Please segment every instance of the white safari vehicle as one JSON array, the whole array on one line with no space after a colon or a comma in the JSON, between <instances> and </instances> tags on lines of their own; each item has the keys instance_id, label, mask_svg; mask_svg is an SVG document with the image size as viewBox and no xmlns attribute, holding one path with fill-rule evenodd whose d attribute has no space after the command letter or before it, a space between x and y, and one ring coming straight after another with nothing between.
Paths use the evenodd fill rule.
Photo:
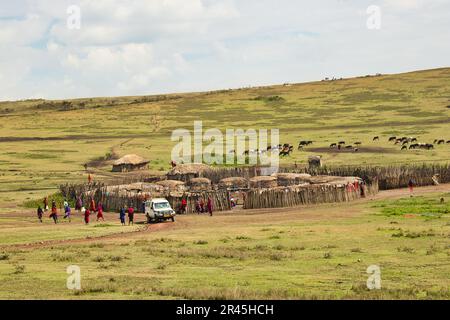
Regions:
<instances>
[{"instance_id":1,"label":"white safari vehicle","mask_svg":"<svg viewBox=\"0 0 450 320\"><path fill-rule=\"evenodd\" d=\"M147 219L148 223L164 221L169 220L175 221L175 211L171 208L170 204L166 199L162 198L156 198L145 202L145 212Z\"/></svg>"}]
</instances>

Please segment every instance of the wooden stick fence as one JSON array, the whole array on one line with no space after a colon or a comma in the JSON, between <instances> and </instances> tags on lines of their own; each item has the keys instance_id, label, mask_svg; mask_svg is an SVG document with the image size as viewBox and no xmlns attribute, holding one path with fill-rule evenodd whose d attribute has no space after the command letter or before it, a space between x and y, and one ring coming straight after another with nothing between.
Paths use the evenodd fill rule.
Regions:
<instances>
[{"instance_id":1,"label":"wooden stick fence","mask_svg":"<svg viewBox=\"0 0 450 320\"><path fill-rule=\"evenodd\" d=\"M435 184L432 176L439 175L438 181L441 183L450 183L450 164L423 164L421 165L408 165L378 166L369 166L355 167L357 166L324 167L312 169L306 168L280 168L280 172L308 173L312 175L354 176L360 177L366 181L377 178L380 190L387 190L407 187L411 178L417 186L426 186Z\"/></svg>"},{"instance_id":2,"label":"wooden stick fence","mask_svg":"<svg viewBox=\"0 0 450 320\"><path fill-rule=\"evenodd\" d=\"M345 185L335 185L331 184L283 187L268 189L251 190L247 192L244 204L244 209L273 208L289 207L310 204L346 202L351 201L369 195L374 194L378 192L378 184L376 180L370 184L362 185L355 187L351 184Z\"/></svg>"},{"instance_id":3,"label":"wooden stick fence","mask_svg":"<svg viewBox=\"0 0 450 320\"><path fill-rule=\"evenodd\" d=\"M130 206L134 207L137 212L143 212L143 202L155 198L166 198L169 202L174 210L178 211L181 206L181 202L184 197L187 201L186 213L194 213L197 200L202 198L206 204L208 198L212 199L214 211L222 211L231 210L230 196L228 191L224 190L220 190L197 192L184 192L186 193L174 192L153 193L143 192L139 193L133 192L128 192L123 190L119 191L108 191L104 185L99 184L88 186L83 184L77 185L67 185L60 186L62 194L69 200L74 200L81 195L85 205L88 205L88 202L92 196L97 204L100 200L103 206L106 211L117 211L124 206L126 207Z\"/></svg>"}]
</instances>

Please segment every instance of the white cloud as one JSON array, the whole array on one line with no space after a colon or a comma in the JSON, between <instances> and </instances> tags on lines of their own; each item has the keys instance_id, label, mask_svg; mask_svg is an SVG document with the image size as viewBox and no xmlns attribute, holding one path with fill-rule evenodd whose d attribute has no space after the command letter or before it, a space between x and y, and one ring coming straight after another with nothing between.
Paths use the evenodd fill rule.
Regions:
<instances>
[{"instance_id":1,"label":"white cloud","mask_svg":"<svg viewBox=\"0 0 450 320\"><path fill-rule=\"evenodd\" d=\"M211 89L320 79L326 76L349 76L380 72L396 72L449 65L450 45L445 31L450 29L450 2L443 0L367 0L360 1L338 0L300 1L294 0L69 0L21 0L2 4L0 11L0 99L33 97L40 96L54 98L88 96L128 95ZM374 32L366 28L366 7L372 3L382 7L382 29ZM67 7L73 4L81 6L81 30L69 30L66 25Z\"/></svg>"}]
</instances>

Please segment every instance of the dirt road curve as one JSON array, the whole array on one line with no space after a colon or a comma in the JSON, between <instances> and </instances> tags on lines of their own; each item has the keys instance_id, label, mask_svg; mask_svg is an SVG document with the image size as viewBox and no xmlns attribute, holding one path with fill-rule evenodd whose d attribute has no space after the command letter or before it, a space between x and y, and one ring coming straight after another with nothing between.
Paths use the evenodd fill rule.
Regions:
<instances>
[{"instance_id":1,"label":"dirt road curve","mask_svg":"<svg viewBox=\"0 0 450 320\"><path fill-rule=\"evenodd\" d=\"M246 220L251 221L253 215L277 214L285 216L276 217L282 220L287 219L294 214L301 219L316 219L325 217L329 219L349 217L358 214L358 209L355 205L375 200L392 199L400 198L410 196L409 189L394 189L396 190L381 191L376 195L361 199L348 203L341 203L333 205L333 211L328 210L323 210L323 205L311 205L299 207L270 209L259 209L232 211L216 213L215 217L219 217L223 218L224 222L230 221L228 217L235 221L236 214L240 216L239 220L244 224ZM146 232L156 232L176 227L180 227L184 228L189 227L190 223L185 217L179 218L175 225L170 222L148 225L144 223L145 217L137 214L138 222L141 226L138 230L127 232L121 232L103 236L74 239L48 241L44 241L25 244L19 244L4 246L1 248L11 248L30 249L49 246L68 244L77 244L93 242L101 240L108 240L125 237L129 238ZM414 195L421 195L431 193L450 192L450 184L444 184L437 186L431 186L415 188ZM35 214L29 213L18 212L16 213L5 214L1 217L21 217Z\"/></svg>"}]
</instances>

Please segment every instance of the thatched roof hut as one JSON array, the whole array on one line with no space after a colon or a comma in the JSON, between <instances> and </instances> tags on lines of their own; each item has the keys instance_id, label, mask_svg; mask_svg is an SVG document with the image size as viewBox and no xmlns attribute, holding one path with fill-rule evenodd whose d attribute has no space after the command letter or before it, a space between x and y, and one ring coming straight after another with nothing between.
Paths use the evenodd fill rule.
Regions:
<instances>
[{"instance_id":1,"label":"thatched roof hut","mask_svg":"<svg viewBox=\"0 0 450 320\"><path fill-rule=\"evenodd\" d=\"M343 184L352 183L356 181L361 181L362 179L358 177L348 177L332 176L321 175L317 176L312 176L310 179L310 183L315 185L320 184Z\"/></svg>"},{"instance_id":2,"label":"thatched roof hut","mask_svg":"<svg viewBox=\"0 0 450 320\"><path fill-rule=\"evenodd\" d=\"M112 169L113 172L126 172L138 170L143 170L148 168L148 165L149 161L135 154L128 154L130 155L126 155L119 159L114 162Z\"/></svg>"},{"instance_id":3,"label":"thatched roof hut","mask_svg":"<svg viewBox=\"0 0 450 320\"><path fill-rule=\"evenodd\" d=\"M219 188L224 189L247 189L249 186L249 181L246 179L242 177L228 177L230 178L225 178L220 180L218 186L219 184Z\"/></svg>"},{"instance_id":4,"label":"thatched roof hut","mask_svg":"<svg viewBox=\"0 0 450 320\"><path fill-rule=\"evenodd\" d=\"M139 183L126 184L106 186L104 191L108 193L114 193L123 196L127 196L141 194L160 194L164 191L163 187L156 184L145 183L137 182Z\"/></svg>"},{"instance_id":5,"label":"thatched roof hut","mask_svg":"<svg viewBox=\"0 0 450 320\"><path fill-rule=\"evenodd\" d=\"M188 181L188 185L189 185L191 191L202 191L211 190L211 182L209 179L205 178L193 178Z\"/></svg>"},{"instance_id":6,"label":"thatched roof hut","mask_svg":"<svg viewBox=\"0 0 450 320\"><path fill-rule=\"evenodd\" d=\"M167 178L173 180L178 180L185 181L185 182L193 178L201 177L204 172L208 171L213 169L209 166L205 164L197 164L193 163L195 164L181 164L177 165L173 168L167 173Z\"/></svg>"},{"instance_id":7,"label":"thatched roof hut","mask_svg":"<svg viewBox=\"0 0 450 320\"><path fill-rule=\"evenodd\" d=\"M253 188L273 188L278 186L277 182L277 178L273 176L258 176L250 179L250 187Z\"/></svg>"},{"instance_id":8,"label":"thatched roof hut","mask_svg":"<svg viewBox=\"0 0 450 320\"><path fill-rule=\"evenodd\" d=\"M166 190L171 191L182 192L186 190L186 186L184 182L177 180L162 180L157 182L156 183L156 184L162 187Z\"/></svg>"},{"instance_id":9,"label":"thatched roof hut","mask_svg":"<svg viewBox=\"0 0 450 320\"><path fill-rule=\"evenodd\" d=\"M314 168L321 167L322 165L322 156L318 156L319 155L315 156L309 156L308 159L308 164L310 168Z\"/></svg>"},{"instance_id":10,"label":"thatched roof hut","mask_svg":"<svg viewBox=\"0 0 450 320\"><path fill-rule=\"evenodd\" d=\"M288 186L309 183L311 178L311 175L303 173L278 173L271 175L277 178L278 184L280 186Z\"/></svg>"}]
</instances>

